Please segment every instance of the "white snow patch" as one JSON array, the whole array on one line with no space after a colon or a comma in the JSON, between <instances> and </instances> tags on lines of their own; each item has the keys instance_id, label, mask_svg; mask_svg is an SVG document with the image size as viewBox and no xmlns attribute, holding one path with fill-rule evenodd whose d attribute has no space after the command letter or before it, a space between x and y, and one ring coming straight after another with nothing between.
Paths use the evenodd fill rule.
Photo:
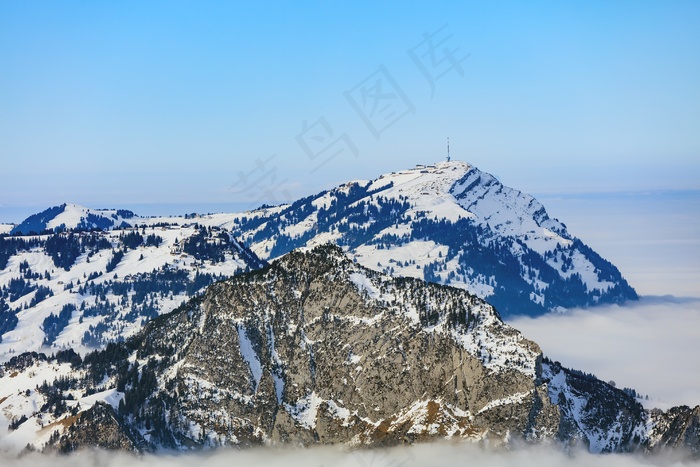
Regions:
<instances>
[{"instance_id":1,"label":"white snow patch","mask_svg":"<svg viewBox=\"0 0 700 467\"><path fill-rule=\"evenodd\" d=\"M254 383L253 388L254 392L257 391L262 374L262 369L260 361L247 334L246 330L242 323L236 323L240 345L240 351L243 358L250 368Z\"/></svg>"},{"instance_id":2,"label":"white snow patch","mask_svg":"<svg viewBox=\"0 0 700 467\"><path fill-rule=\"evenodd\" d=\"M321 398L314 392L303 398L299 399L295 405L285 404L285 408L295 421L307 428L312 429L316 426L318 407L325 400Z\"/></svg>"},{"instance_id":3,"label":"white snow patch","mask_svg":"<svg viewBox=\"0 0 700 467\"><path fill-rule=\"evenodd\" d=\"M506 405L518 404L522 402L528 398L532 396L533 392L532 390L523 392L510 395L504 398L492 400L478 411L477 413L480 414L498 407Z\"/></svg>"},{"instance_id":4,"label":"white snow patch","mask_svg":"<svg viewBox=\"0 0 700 467\"><path fill-rule=\"evenodd\" d=\"M367 292L370 298L376 299L380 296L380 292L374 285L369 278L364 275L360 273L355 272L350 274L350 279L357 287L360 292Z\"/></svg>"},{"instance_id":5,"label":"white snow patch","mask_svg":"<svg viewBox=\"0 0 700 467\"><path fill-rule=\"evenodd\" d=\"M110 389L96 393L86 397L79 399L79 402L83 411L91 407L98 402L104 402L110 405L115 409L118 409L119 403L124 397L125 394L114 389Z\"/></svg>"}]
</instances>

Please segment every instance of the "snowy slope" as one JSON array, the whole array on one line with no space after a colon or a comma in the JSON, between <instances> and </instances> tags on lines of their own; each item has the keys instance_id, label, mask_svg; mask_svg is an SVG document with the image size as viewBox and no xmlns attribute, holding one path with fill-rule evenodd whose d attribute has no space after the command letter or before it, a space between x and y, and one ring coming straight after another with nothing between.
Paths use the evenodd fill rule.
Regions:
<instances>
[{"instance_id":1,"label":"snowy slope","mask_svg":"<svg viewBox=\"0 0 700 467\"><path fill-rule=\"evenodd\" d=\"M622 446L638 444L643 440L649 441L652 434L648 421L650 412L643 411L641 402L630 397L620 397L619 390L599 380L595 376L586 374L579 371L565 369L557 362L545 361L542 366L542 378L547 381L549 398L557 403L563 420L562 424L569 431L566 435L587 440L590 453L616 452Z\"/></svg>"},{"instance_id":2,"label":"snowy slope","mask_svg":"<svg viewBox=\"0 0 700 467\"><path fill-rule=\"evenodd\" d=\"M23 242L12 252L0 274L0 361L25 351L37 351L47 345L53 348L74 348L82 353L110 342L121 340L141 329L144 323L155 316L171 311L214 281L229 277L240 272L261 267L264 263L227 233L218 229L204 229L192 221L186 224L119 229L91 233L12 237L0 240L7 243L14 241ZM75 245L75 260L69 264L55 264L71 250L70 245ZM48 330L52 322L55 330L52 336ZM61 244L59 252L52 249L55 244Z\"/></svg>"},{"instance_id":3,"label":"snowy slope","mask_svg":"<svg viewBox=\"0 0 700 467\"><path fill-rule=\"evenodd\" d=\"M286 206L260 210L236 216L230 223L224 225L245 241L261 258L274 259L297 247L310 247L330 241L340 244L362 265L393 275L414 277L467 289L496 305L502 314L535 314L557 309L636 299L636 294L617 269L569 233L564 225L548 216L543 206L529 195L503 185L493 177L464 162L455 161L436 164L384 175L372 181L353 181Z\"/></svg>"},{"instance_id":4,"label":"snowy slope","mask_svg":"<svg viewBox=\"0 0 700 467\"><path fill-rule=\"evenodd\" d=\"M177 387L178 408L168 412L173 421L168 428L203 445L233 444L266 437L264 425L254 426L258 411L269 415L266 398L303 430L323 431L323 412L328 405L334 419L349 425L360 416L362 423L353 429L373 433L382 422L392 424L392 430L406 430L416 436L443 437L446 423L451 437L474 437L486 429L466 429L465 422L480 426L494 408L528 405L527 397L507 397L506 379L518 395L535 380L541 349L501 321L491 306L463 291L417 281L398 280L351 263L339 248L325 245L307 253L292 253L265 270L211 286L201 307L195 301L149 328L147 337L137 336L127 350L89 358L92 365L105 360L106 373L91 371L89 365L72 365L28 354L17 357L0 368L0 420L6 426L25 415L28 419L0 440L0 447L20 449L28 443L41 450L56 426L61 436L79 414L101 400L118 409L123 415L133 408L150 414L160 394L176 395L171 388ZM392 403L380 411L381 393L371 386L379 377L392 379L397 367L417 388L404 390L410 402L397 417L391 417ZM497 386L503 393L499 403L490 404L471 390L451 397L454 366L461 367L459 379L482 377L479 387ZM133 428L157 449L164 440L139 419L132 419ZM59 394L68 407L46 406L51 390L39 387L44 380L62 389ZM128 405L138 391L154 391L143 403ZM130 368L139 384L118 384L128 378L125 368ZM323 305L331 295L341 299L331 310ZM437 399L442 408L440 417L431 415ZM156 383L143 382L156 369ZM224 429L211 433L212 422ZM139 350L139 342L155 344ZM97 382L87 375L98 373ZM245 417L236 408L241 403ZM73 381L60 382L69 375ZM432 371L423 383L418 381Z\"/></svg>"},{"instance_id":5,"label":"snowy slope","mask_svg":"<svg viewBox=\"0 0 700 467\"><path fill-rule=\"evenodd\" d=\"M30 216L12 230L12 234L41 233L46 230L81 230L104 229L115 227L131 227L136 217L133 212L126 210L98 210L67 203Z\"/></svg>"},{"instance_id":6,"label":"snowy slope","mask_svg":"<svg viewBox=\"0 0 700 467\"><path fill-rule=\"evenodd\" d=\"M39 349L43 344L85 350L134 334L148 319L171 310L213 281L262 264L258 258L275 259L297 248L307 249L330 241L339 244L355 262L388 275L417 278L465 289L492 303L501 315L522 314L536 315L551 310L636 299L636 295L617 269L569 233L563 223L548 217L544 207L532 197L499 183L495 178L461 161L439 163L380 176L373 181L354 181L286 205L241 213L142 218L123 210L97 210L66 203L29 217L14 230L69 229L70 233L0 238L0 358L9 358L15 352ZM127 246L123 237L138 233L142 238L137 245ZM149 237L160 239L157 245L146 242Z\"/></svg>"}]
</instances>

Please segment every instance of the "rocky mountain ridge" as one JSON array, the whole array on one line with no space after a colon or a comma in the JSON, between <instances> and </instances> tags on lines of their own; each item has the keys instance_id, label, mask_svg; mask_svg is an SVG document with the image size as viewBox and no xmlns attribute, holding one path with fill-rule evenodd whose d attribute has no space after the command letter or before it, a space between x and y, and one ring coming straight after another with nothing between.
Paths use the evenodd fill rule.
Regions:
<instances>
[{"instance_id":1,"label":"rocky mountain ridge","mask_svg":"<svg viewBox=\"0 0 700 467\"><path fill-rule=\"evenodd\" d=\"M676 446L699 452L698 408L679 407L665 412L645 410L632 396L592 377L544 359L538 346L504 323L494 308L466 291L410 278L393 278L353 263L339 247L324 245L305 252L292 252L267 267L210 286L206 293L171 313L152 320L136 337L81 358L70 351L51 358L28 354L16 357L2 368L0 406L13 429L0 443L70 451L87 445L139 450L188 449L267 444L335 444L385 446L448 438L503 444L515 442L551 442L586 445L592 452L653 451Z\"/></svg>"}]
</instances>

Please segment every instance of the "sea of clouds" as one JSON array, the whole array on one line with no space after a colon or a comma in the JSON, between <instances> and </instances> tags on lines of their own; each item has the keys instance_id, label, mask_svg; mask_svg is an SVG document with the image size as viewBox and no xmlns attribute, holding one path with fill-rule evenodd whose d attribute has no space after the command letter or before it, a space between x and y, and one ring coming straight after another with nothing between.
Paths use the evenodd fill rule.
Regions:
<instances>
[{"instance_id":1,"label":"sea of clouds","mask_svg":"<svg viewBox=\"0 0 700 467\"><path fill-rule=\"evenodd\" d=\"M535 319L523 317L512 319L508 323L539 344L546 356L568 367L595 374L599 378L606 381L615 381L618 388L629 387L650 398L643 403L647 407L657 407L665 409L673 405L684 405L694 406L700 404L700 299L695 298L653 297L643 297L637 302L631 302L621 306L605 306L586 309L575 309L562 314L549 314Z\"/></svg>"},{"instance_id":2,"label":"sea of clouds","mask_svg":"<svg viewBox=\"0 0 700 467\"><path fill-rule=\"evenodd\" d=\"M617 267L642 297L638 302L629 302L622 306L606 306L571 310L563 314L549 314L535 319L525 318L512 319L508 322L540 345L545 355L567 366L591 373L606 381L615 381L618 387L629 387L649 397L644 406L665 408L681 404L692 406L700 404L700 215L700 191L684 191L553 195L540 197L550 214L565 221L571 234L580 238Z\"/></svg>"},{"instance_id":3,"label":"sea of clouds","mask_svg":"<svg viewBox=\"0 0 700 467\"><path fill-rule=\"evenodd\" d=\"M160 467L190 467L198 464L210 467L250 466L289 467L444 467L462 465L478 466L559 467L585 467L593 465L607 467L623 467L654 466L675 467L700 465L700 461L692 459L680 453L666 453L662 455L648 456L624 454L595 455L583 451L565 452L557 447L529 446L507 451L470 443L435 443L394 448L352 451L326 447L300 448L261 448L238 451L223 449L204 454L148 455L137 457L128 454L102 451L83 451L69 456L32 454L18 458L0 458L0 466L15 467L30 465L38 467L116 467L137 466Z\"/></svg>"}]
</instances>

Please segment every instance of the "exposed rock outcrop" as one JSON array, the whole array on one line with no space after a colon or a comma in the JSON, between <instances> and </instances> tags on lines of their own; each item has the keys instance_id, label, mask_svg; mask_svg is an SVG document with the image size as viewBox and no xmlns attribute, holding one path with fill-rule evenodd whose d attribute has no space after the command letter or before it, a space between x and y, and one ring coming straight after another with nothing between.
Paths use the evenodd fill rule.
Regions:
<instances>
[{"instance_id":1,"label":"exposed rock outcrop","mask_svg":"<svg viewBox=\"0 0 700 467\"><path fill-rule=\"evenodd\" d=\"M647 412L633 397L591 376L543 358L539 346L502 321L494 308L466 291L413 279L388 277L351 262L339 247L327 245L305 252L293 252L263 269L212 285L203 296L169 314L153 320L137 337L72 363L75 380L55 382L55 390L65 398L87 389L111 401L111 407L96 404L59 434L58 449L91 445L144 450L207 448L225 445L247 446L274 443L388 446L447 438L485 440L494 445L516 442L549 442L585 446L593 452L655 451L667 446L698 450L698 410L680 407L665 413ZM60 403L47 408L60 414ZM23 371L32 371L29 362L24 362Z\"/></svg>"}]
</instances>

